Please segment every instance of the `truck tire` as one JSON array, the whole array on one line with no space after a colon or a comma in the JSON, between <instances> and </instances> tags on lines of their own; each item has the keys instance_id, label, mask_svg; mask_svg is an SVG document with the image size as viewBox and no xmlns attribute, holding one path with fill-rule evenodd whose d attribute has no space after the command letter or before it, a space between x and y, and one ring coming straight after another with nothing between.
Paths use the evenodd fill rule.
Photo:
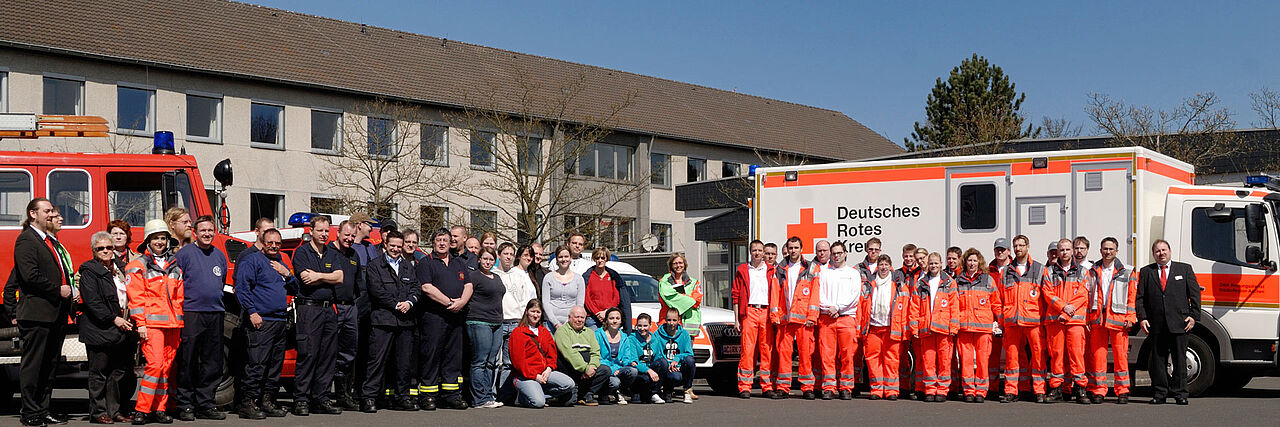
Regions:
<instances>
[{"instance_id":1,"label":"truck tire","mask_svg":"<svg viewBox=\"0 0 1280 427\"><path fill-rule=\"evenodd\" d=\"M1187 357L1187 388L1190 396L1199 396L1208 391L1215 381L1218 362L1217 356L1205 340L1195 334L1188 334ZM1172 366L1170 362L1167 369L1172 370Z\"/></svg>"},{"instance_id":2,"label":"truck tire","mask_svg":"<svg viewBox=\"0 0 1280 427\"><path fill-rule=\"evenodd\" d=\"M239 323L239 318L229 314L227 316L223 342L224 360L223 372L215 393L215 405L226 410L233 408L237 398L236 387L240 373L243 372L243 366L246 355L243 350L246 346L244 339L243 331L237 327ZM242 351L233 351L238 348Z\"/></svg>"},{"instance_id":3,"label":"truck tire","mask_svg":"<svg viewBox=\"0 0 1280 427\"><path fill-rule=\"evenodd\" d=\"M18 409L17 402L13 395L18 392L19 379L18 374L19 365L5 365L0 367L0 411L7 413L11 412L16 413Z\"/></svg>"},{"instance_id":4,"label":"truck tire","mask_svg":"<svg viewBox=\"0 0 1280 427\"><path fill-rule=\"evenodd\" d=\"M736 395L737 391L736 364L722 363L714 366L711 374L706 379L711 389L717 394L729 396Z\"/></svg>"}]
</instances>

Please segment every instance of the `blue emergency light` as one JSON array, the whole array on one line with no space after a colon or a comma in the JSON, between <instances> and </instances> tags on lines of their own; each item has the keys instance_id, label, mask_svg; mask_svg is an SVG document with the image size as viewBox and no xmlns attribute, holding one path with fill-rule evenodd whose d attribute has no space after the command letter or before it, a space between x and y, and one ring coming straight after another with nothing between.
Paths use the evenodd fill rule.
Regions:
<instances>
[{"instance_id":1,"label":"blue emergency light","mask_svg":"<svg viewBox=\"0 0 1280 427\"><path fill-rule=\"evenodd\" d=\"M1250 175L1245 178L1245 184L1248 186L1263 186L1270 182L1271 178L1266 175Z\"/></svg>"},{"instance_id":2,"label":"blue emergency light","mask_svg":"<svg viewBox=\"0 0 1280 427\"><path fill-rule=\"evenodd\" d=\"M757 168L759 168L759 165L751 164L753 165L749 165L749 171L748 176L755 176Z\"/></svg>"},{"instance_id":3,"label":"blue emergency light","mask_svg":"<svg viewBox=\"0 0 1280 427\"><path fill-rule=\"evenodd\" d=\"M154 133L153 154L174 154L174 134L170 131L157 131Z\"/></svg>"},{"instance_id":4,"label":"blue emergency light","mask_svg":"<svg viewBox=\"0 0 1280 427\"><path fill-rule=\"evenodd\" d=\"M288 220L288 225L292 227L300 227L309 226L313 218L319 215L319 214L307 212L298 212L291 215Z\"/></svg>"}]
</instances>

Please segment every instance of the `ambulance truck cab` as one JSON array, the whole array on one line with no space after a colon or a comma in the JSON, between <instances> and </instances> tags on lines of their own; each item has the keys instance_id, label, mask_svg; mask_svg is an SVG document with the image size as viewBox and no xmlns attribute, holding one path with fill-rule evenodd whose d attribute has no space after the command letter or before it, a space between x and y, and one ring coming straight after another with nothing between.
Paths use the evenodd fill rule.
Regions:
<instances>
[{"instance_id":1,"label":"ambulance truck cab","mask_svg":"<svg viewBox=\"0 0 1280 427\"><path fill-rule=\"evenodd\" d=\"M1087 237L1092 243L1088 260L1098 260L1098 243L1108 235L1119 240L1119 261L1139 267L1151 263L1150 243L1162 238L1171 242L1173 259L1191 264L1202 287L1202 318L1190 335L1188 350L1189 390L1198 395L1213 386L1225 390L1243 387L1254 376L1275 375L1278 365L1276 348L1280 323L1280 276L1276 272L1280 255L1280 192L1262 188L1236 188L1193 185L1193 166L1148 149L1117 148L856 162L757 169L753 177L756 192L751 204L751 235L766 242L783 242L790 236L800 236L809 255L816 240L845 241L852 260L862 260L865 242L873 236L883 240L883 252L900 264L898 249L909 242L939 253L948 247L977 248L990 258L994 239L1026 235L1031 241L1030 256L1043 263L1046 245L1061 238ZM1149 351L1139 327L1132 328L1129 364L1146 371Z\"/></svg>"}]
</instances>

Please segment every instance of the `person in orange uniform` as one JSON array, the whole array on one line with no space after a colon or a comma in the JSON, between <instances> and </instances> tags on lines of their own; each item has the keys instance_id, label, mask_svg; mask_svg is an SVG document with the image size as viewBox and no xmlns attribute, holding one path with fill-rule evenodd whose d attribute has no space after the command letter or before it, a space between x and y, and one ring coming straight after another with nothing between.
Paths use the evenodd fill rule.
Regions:
<instances>
[{"instance_id":1,"label":"person in orange uniform","mask_svg":"<svg viewBox=\"0 0 1280 427\"><path fill-rule=\"evenodd\" d=\"M1136 314L1137 274L1132 268L1124 265L1117 259L1118 241L1113 237L1105 237L1100 244L1102 259L1088 271L1086 282L1090 295L1088 319L1089 335L1087 354L1090 390L1089 395L1090 403L1101 404L1107 393L1107 349L1109 345L1117 360L1114 364L1114 387L1118 404L1127 404L1129 397L1129 376L1127 358L1129 348L1128 331L1137 321Z\"/></svg>"},{"instance_id":2,"label":"person in orange uniform","mask_svg":"<svg viewBox=\"0 0 1280 427\"><path fill-rule=\"evenodd\" d=\"M771 300L780 302L770 307L770 320L776 325L777 337L776 351L778 370L774 398L783 399L789 395L792 381L791 365L793 345L799 349L799 379L804 399L815 399L814 389L815 381L813 370L814 337L813 328L818 318L818 283L814 278L814 265L802 257L802 243L798 237L793 236L786 241L785 248L787 256L776 269L776 279L779 286L775 287Z\"/></svg>"},{"instance_id":3,"label":"person in orange uniform","mask_svg":"<svg viewBox=\"0 0 1280 427\"><path fill-rule=\"evenodd\" d=\"M961 366L962 386L965 402L972 403L982 403L987 396L989 388L988 364L992 347L992 334L1001 313L1001 304L998 291L991 275L981 269L985 261L978 249L970 248L961 255L963 270L956 278L959 331L957 335Z\"/></svg>"},{"instance_id":4,"label":"person in orange uniform","mask_svg":"<svg viewBox=\"0 0 1280 427\"><path fill-rule=\"evenodd\" d=\"M864 280L858 269L847 263L847 251L843 242L836 242L830 246L830 263L818 276L818 287L820 316L818 322L818 342L822 370L822 400L831 400L837 391L841 400L852 400L857 378L854 363L862 333L859 318L863 312L859 308Z\"/></svg>"},{"instance_id":5,"label":"person in orange uniform","mask_svg":"<svg viewBox=\"0 0 1280 427\"><path fill-rule=\"evenodd\" d=\"M917 399L923 399L924 395L923 376L921 369L922 363L920 359L921 353L918 349L920 345L917 339L911 338L902 345L901 354L915 354L914 370L910 369L913 361L906 358L902 358L899 372L903 379L904 392L909 393L914 391ZM902 250L903 263L897 271L902 275L903 282L914 291L915 283L924 271L924 264L917 262L916 252L919 248L912 244L905 244Z\"/></svg>"},{"instance_id":6,"label":"person in orange uniform","mask_svg":"<svg viewBox=\"0 0 1280 427\"><path fill-rule=\"evenodd\" d=\"M1000 327L1000 323L998 319L994 327L991 342L992 348L988 362L990 386L988 394L991 398L999 395L1004 391L1003 382L1003 331ZM1002 284L1002 272L1004 268L1012 263L1010 240L1002 237L995 240L993 250L994 258L988 266L988 271L993 285L997 290L997 297L999 294L999 289ZM1025 384L1030 378L1024 375L1018 379ZM1020 362L1020 366L1026 366L1025 353ZM1000 316L1001 312L997 312L997 319ZM991 394L990 390L994 390L996 394Z\"/></svg>"},{"instance_id":7,"label":"person in orange uniform","mask_svg":"<svg viewBox=\"0 0 1280 427\"><path fill-rule=\"evenodd\" d=\"M925 402L945 402L951 383L951 368L954 355L954 334L958 331L959 325L956 314L955 293L955 282L944 269L942 256L935 252L927 255L927 271L917 282L913 290L910 321L913 337L918 339L920 356L923 374Z\"/></svg>"},{"instance_id":8,"label":"person in orange uniform","mask_svg":"<svg viewBox=\"0 0 1280 427\"><path fill-rule=\"evenodd\" d=\"M866 313L862 318L865 338L863 348L867 366L871 400L888 399L897 401L900 390L900 377L899 372L902 343L908 335L910 298L911 292L901 271L893 270L891 256L881 254L877 258L876 274L864 282L861 312Z\"/></svg>"},{"instance_id":9,"label":"person in orange uniform","mask_svg":"<svg viewBox=\"0 0 1280 427\"><path fill-rule=\"evenodd\" d=\"M138 387L133 424L144 424L148 422L171 423L173 418L166 414L168 381L172 363L175 357L183 322L182 304L184 299L182 273L169 250L169 231L165 220L149 220L144 227L146 245L146 253L126 266L126 287L128 306L128 314L136 326L146 364Z\"/></svg>"},{"instance_id":10,"label":"person in orange uniform","mask_svg":"<svg viewBox=\"0 0 1280 427\"><path fill-rule=\"evenodd\" d=\"M1063 238L1058 243L1058 259L1046 266L1049 279L1045 284L1046 310L1045 325L1050 357L1049 401L1057 401L1071 394L1070 385L1074 384L1077 403L1088 404L1085 389L1087 385L1084 360L1086 333L1085 329L1088 299L1088 292L1085 282L1086 270L1074 261L1073 240ZM1066 381L1064 370L1069 370L1072 381ZM1064 356L1070 369L1064 369Z\"/></svg>"},{"instance_id":11,"label":"person in orange uniform","mask_svg":"<svg viewBox=\"0 0 1280 427\"><path fill-rule=\"evenodd\" d=\"M1014 262L1004 268L1001 274L1000 295L1002 305L1001 328L1004 332L1003 342L1005 361L1004 367L1005 385L1005 395L1001 398L1002 403L1016 402L1018 398L1018 377L1030 367L1031 385L1038 403L1045 403L1045 382L1044 337L1042 325L1043 299L1042 295L1044 283L1049 279L1044 266L1029 257L1029 239L1022 234L1013 239ZM1029 354L1022 358L1023 348L1029 348ZM1028 364L1021 364L1022 360L1026 360Z\"/></svg>"},{"instance_id":12,"label":"person in orange uniform","mask_svg":"<svg viewBox=\"0 0 1280 427\"><path fill-rule=\"evenodd\" d=\"M769 307L777 303L770 298L777 283L775 266L765 262L765 244L758 240L754 240L749 244L750 262L739 265L733 278L731 297L735 314L735 328L741 331L741 351L737 374L739 398L749 398L752 385L757 372L760 380L760 386L764 397L772 397L773 393L772 359L773 355L774 328L769 319ZM755 370L758 358L759 370Z\"/></svg>"}]
</instances>

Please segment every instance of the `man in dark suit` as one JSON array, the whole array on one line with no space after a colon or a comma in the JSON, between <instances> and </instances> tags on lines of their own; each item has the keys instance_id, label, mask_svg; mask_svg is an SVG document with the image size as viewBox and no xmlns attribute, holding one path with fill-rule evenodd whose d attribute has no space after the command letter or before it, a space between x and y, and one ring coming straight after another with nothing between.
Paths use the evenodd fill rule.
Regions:
<instances>
[{"instance_id":1,"label":"man in dark suit","mask_svg":"<svg viewBox=\"0 0 1280 427\"><path fill-rule=\"evenodd\" d=\"M69 255L55 237L60 227L57 210L47 198L35 198L27 206L24 228L16 240L13 252L18 298L16 317L22 336L23 345L19 375L22 398L21 423L30 426L42 426L48 424L66 424L66 418L49 413L52 374L60 354L71 304L74 272Z\"/></svg>"},{"instance_id":2,"label":"man in dark suit","mask_svg":"<svg viewBox=\"0 0 1280 427\"><path fill-rule=\"evenodd\" d=\"M1200 286L1190 265L1171 261L1170 243L1161 239L1152 244L1152 251L1155 262L1142 268L1140 272L1137 293L1137 317L1143 330L1153 342L1153 352L1150 360L1149 371L1155 392L1150 404L1163 404L1171 391L1177 405L1188 405L1188 394L1186 380L1186 351L1188 340L1187 333L1194 327L1200 316ZM1165 362L1172 356L1172 382Z\"/></svg>"}]
</instances>

